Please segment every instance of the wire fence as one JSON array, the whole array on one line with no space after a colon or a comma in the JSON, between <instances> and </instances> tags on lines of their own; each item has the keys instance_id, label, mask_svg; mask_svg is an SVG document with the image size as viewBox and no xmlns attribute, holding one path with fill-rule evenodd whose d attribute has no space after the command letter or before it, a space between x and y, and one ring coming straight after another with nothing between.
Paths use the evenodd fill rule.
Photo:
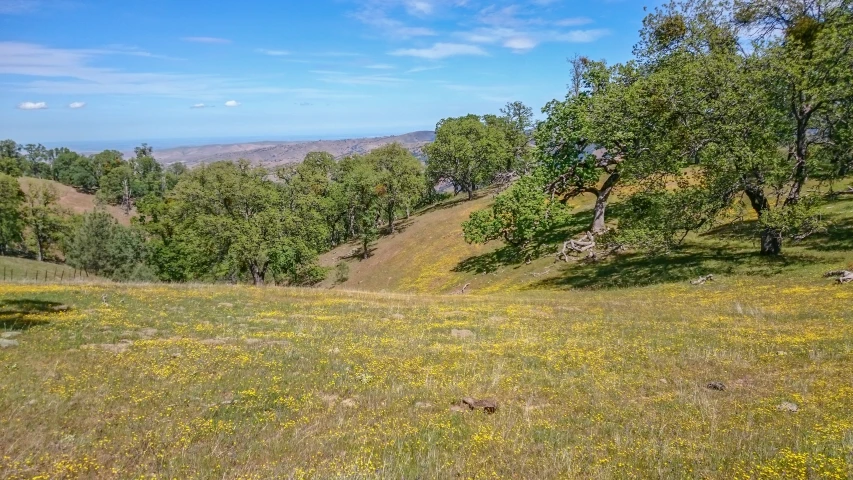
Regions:
<instances>
[{"instance_id":1,"label":"wire fence","mask_svg":"<svg viewBox=\"0 0 853 480\"><path fill-rule=\"evenodd\" d=\"M16 269L4 266L2 269L2 281L9 281L20 280L31 281L56 282L71 281L89 278L89 274L83 270L79 270L75 269L70 271L66 268L26 269Z\"/></svg>"}]
</instances>

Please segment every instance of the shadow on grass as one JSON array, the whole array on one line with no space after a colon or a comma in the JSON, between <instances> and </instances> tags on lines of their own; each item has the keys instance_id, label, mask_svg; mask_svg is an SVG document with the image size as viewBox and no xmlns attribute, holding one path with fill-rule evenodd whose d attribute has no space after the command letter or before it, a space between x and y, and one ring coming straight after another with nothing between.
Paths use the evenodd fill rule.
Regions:
<instances>
[{"instance_id":1,"label":"shadow on grass","mask_svg":"<svg viewBox=\"0 0 853 480\"><path fill-rule=\"evenodd\" d=\"M56 313L69 310L61 303L37 300L25 299L23 300L0 300L0 330L25 330L35 326L48 324L47 320L27 318L30 314Z\"/></svg>"},{"instance_id":2,"label":"shadow on grass","mask_svg":"<svg viewBox=\"0 0 853 480\"><path fill-rule=\"evenodd\" d=\"M479 274L492 273L503 267L520 264L547 255L555 253L557 246L566 240L586 231L592 220L592 211L575 214L571 216L569 222L537 236L535 243L523 249L507 245L488 253L467 258L455 266L452 271Z\"/></svg>"},{"instance_id":3,"label":"shadow on grass","mask_svg":"<svg viewBox=\"0 0 853 480\"><path fill-rule=\"evenodd\" d=\"M727 276L732 275L740 275L771 276L780 274L790 269L813 264L820 261L819 257L801 253L789 254L777 257L763 256L756 252L735 252L725 249L685 250L663 255L625 254L600 263L580 263L573 265L561 276L543 280L530 287L535 288L587 288L634 287L691 280L708 273Z\"/></svg>"}]
</instances>

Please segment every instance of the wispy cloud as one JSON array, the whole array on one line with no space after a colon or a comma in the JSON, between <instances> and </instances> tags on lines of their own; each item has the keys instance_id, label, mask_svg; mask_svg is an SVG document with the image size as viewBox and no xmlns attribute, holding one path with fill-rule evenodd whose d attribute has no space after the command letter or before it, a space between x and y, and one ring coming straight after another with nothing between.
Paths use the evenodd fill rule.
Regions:
<instances>
[{"instance_id":1,"label":"wispy cloud","mask_svg":"<svg viewBox=\"0 0 853 480\"><path fill-rule=\"evenodd\" d=\"M406 39L415 37L434 36L438 33L430 28L419 26L411 26L400 20L388 16L385 10L385 5L368 2L368 5L364 7L359 11L354 14L354 17L365 24L375 28L380 34L390 37L400 39ZM425 5L427 2L419 2Z\"/></svg>"},{"instance_id":2,"label":"wispy cloud","mask_svg":"<svg viewBox=\"0 0 853 480\"><path fill-rule=\"evenodd\" d=\"M182 40L187 42L209 44L229 44L233 42L228 39L216 37L200 36L191 36L189 37L183 37Z\"/></svg>"},{"instance_id":3,"label":"wispy cloud","mask_svg":"<svg viewBox=\"0 0 853 480\"><path fill-rule=\"evenodd\" d=\"M442 69L445 67L440 65L439 65L436 65L432 66L422 66L414 67L410 69L405 72L407 74L417 73L426 71Z\"/></svg>"},{"instance_id":4,"label":"wispy cloud","mask_svg":"<svg viewBox=\"0 0 853 480\"><path fill-rule=\"evenodd\" d=\"M39 110L49 108L45 102L23 102L18 104L17 108L21 110Z\"/></svg>"},{"instance_id":5,"label":"wispy cloud","mask_svg":"<svg viewBox=\"0 0 853 480\"><path fill-rule=\"evenodd\" d=\"M203 103L197 103L193 105L189 108L196 109L202 109L207 107L207 105Z\"/></svg>"},{"instance_id":6,"label":"wispy cloud","mask_svg":"<svg viewBox=\"0 0 853 480\"><path fill-rule=\"evenodd\" d=\"M429 59L433 60L462 55L477 56L484 56L488 54L481 48L475 45L452 43L437 43L432 46L427 48L398 49L390 52L390 55L399 56L408 56Z\"/></svg>"},{"instance_id":7,"label":"wispy cloud","mask_svg":"<svg viewBox=\"0 0 853 480\"><path fill-rule=\"evenodd\" d=\"M258 49L257 48L257 52L260 53L271 56L287 56L291 54L291 52L283 50Z\"/></svg>"},{"instance_id":8,"label":"wispy cloud","mask_svg":"<svg viewBox=\"0 0 853 480\"><path fill-rule=\"evenodd\" d=\"M35 10L42 3L38 0L0 0L0 14L9 14L7 15L28 13Z\"/></svg>"},{"instance_id":9,"label":"wispy cloud","mask_svg":"<svg viewBox=\"0 0 853 480\"><path fill-rule=\"evenodd\" d=\"M240 103L234 100L230 100L225 102L225 106L228 107L237 107L241 105Z\"/></svg>"},{"instance_id":10,"label":"wispy cloud","mask_svg":"<svg viewBox=\"0 0 853 480\"><path fill-rule=\"evenodd\" d=\"M567 18L556 21L553 25L564 27L573 27L585 25L593 23L593 20L586 17L577 17L573 18Z\"/></svg>"},{"instance_id":11,"label":"wispy cloud","mask_svg":"<svg viewBox=\"0 0 853 480\"><path fill-rule=\"evenodd\" d=\"M392 70L396 68L392 65L386 64L374 64L370 65L367 65L363 68L378 70Z\"/></svg>"},{"instance_id":12,"label":"wispy cloud","mask_svg":"<svg viewBox=\"0 0 853 480\"><path fill-rule=\"evenodd\" d=\"M73 102L68 105L68 108L73 109L80 109L85 107L87 103L83 102Z\"/></svg>"},{"instance_id":13,"label":"wispy cloud","mask_svg":"<svg viewBox=\"0 0 853 480\"><path fill-rule=\"evenodd\" d=\"M326 83L349 85L395 86L399 85L408 80L384 74L366 75L352 74L340 71L322 70L313 70L310 72L319 75L319 80Z\"/></svg>"}]
</instances>

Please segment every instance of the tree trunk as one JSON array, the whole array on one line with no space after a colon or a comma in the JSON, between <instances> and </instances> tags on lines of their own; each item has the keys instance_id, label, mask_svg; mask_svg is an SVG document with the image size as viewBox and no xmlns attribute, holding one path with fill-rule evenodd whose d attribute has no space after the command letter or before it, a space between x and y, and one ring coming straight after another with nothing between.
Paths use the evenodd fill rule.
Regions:
<instances>
[{"instance_id":1,"label":"tree trunk","mask_svg":"<svg viewBox=\"0 0 853 480\"><path fill-rule=\"evenodd\" d=\"M253 279L254 285L259 286L264 285L264 280L265 274L264 270L259 268L256 264L250 264L250 272Z\"/></svg>"},{"instance_id":2,"label":"tree trunk","mask_svg":"<svg viewBox=\"0 0 853 480\"><path fill-rule=\"evenodd\" d=\"M365 260L370 257L369 256L369 245L370 241L367 237L363 237L362 242L363 251L362 254L362 259Z\"/></svg>"},{"instance_id":3,"label":"tree trunk","mask_svg":"<svg viewBox=\"0 0 853 480\"><path fill-rule=\"evenodd\" d=\"M35 236L37 244L37 261L42 262L43 260L43 250L42 241L37 231Z\"/></svg>"},{"instance_id":4,"label":"tree trunk","mask_svg":"<svg viewBox=\"0 0 853 480\"><path fill-rule=\"evenodd\" d=\"M394 226L394 222L395 218L394 213L394 208L391 206L389 206L387 213L388 222L389 234L393 234L395 233Z\"/></svg>"},{"instance_id":5,"label":"tree trunk","mask_svg":"<svg viewBox=\"0 0 853 480\"><path fill-rule=\"evenodd\" d=\"M782 235L780 231L768 228L761 231L761 255L777 255L781 254L782 246Z\"/></svg>"},{"instance_id":6,"label":"tree trunk","mask_svg":"<svg viewBox=\"0 0 853 480\"><path fill-rule=\"evenodd\" d=\"M760 234L761 245L760 252L763 255L777 255L781 254L782 248L782 235L779 231L769 228L764 228ZM762 215L770 209L770 205L764 193L760 188L752 186L747 186L744 190L754 210L760 219Z\"/></svg>"},{"instance_id":7,"label":"tree trunk","mask_svg":"<svg viewBox=\"0 0 853 480\"><path fill-rule=\"evenodd\" d=\"M613 172L607 179L601 189L597 191L597 196L594 211L594 216L591 228L591 232L594 234L599 234L605 231L606 229L605 217L608 199L621 175L619 172Z\"/></svg>"}]
</instances>

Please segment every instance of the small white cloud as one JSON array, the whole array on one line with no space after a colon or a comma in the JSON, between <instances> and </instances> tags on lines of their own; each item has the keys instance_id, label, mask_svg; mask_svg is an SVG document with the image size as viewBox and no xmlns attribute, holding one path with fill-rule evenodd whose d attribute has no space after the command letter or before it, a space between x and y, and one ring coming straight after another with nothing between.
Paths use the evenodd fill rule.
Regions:
<instances>
[{"instance_id":1,"label":"small white cloud","mask_svg":"<svg viewBox=\"0 0 853 480\"><path fill-rule=\"evenodd\" d=\"M609 30L605 29L591 29L589 30L575 30L559 35L555 38L558 41L573 43L587 43L595 41L609 34Z\"/></svg>"},{"instance_id":2,"label":"small white cloud","mask_svg":"<svg viewBox=\"0 0 853 480\"><path fill-rule=\"evenodd\" d=\"M48 109L46 102L21 102L17 107L18 109L25 110L31 110Z\"/></svg>"},{"instance_id":3,"label":"small white cloud","mask_svg":"<svg viewBox=\"0 0 853 480\"><path fill-rule=\"evenodd\" d=\"M257 52L267 55L272 56L287 56L291 54L289 51L281 50L259 49L257 49Z\"/></svg>"},{"instance_id":4,"label":"small white cloud","mask_svg":"<svg viewBox=\"0 0 853 480\"><path fill-rule=\"evenodd\" d=\"M191 108L196 109L206 108L206 105L203 103L198 103L193 105L192 104Z\"/></svg>"},{"instance_id":5,"label":"small white cloud","mask_svg":"<svg viewBox=\"0 0 853 480\"><path fill-rule=\"evenodd\" d=\"M399 56L409 56L430 59L439 59L461 55L467 55L484 56L488 54L481 48L475 45L448 43L435 43L432 47L420 49L400 49L390 52L390 55Z\"/></svg>"},{"instance_id":6,"label":"small white cloud","mask_svg":"<svg viewBox=\"0 0 853 480\"><path fill-rule=\"evenodd\" d=\"M225 101L225 106L228 107L237 107L241 104L240 103L234 100L230 100L226 102Z\"/></svg>"},{"instance_id":7,"label":"small white cloud","mask_svg":"<svg viewBox=\"0 0 853 480\"><path fill-rule=\"evenodd\" d=\"M513 37L506 40L503 45L504 47L509 48L513 50L517 53L522 53L528 51L536 46L537 42L533 39L529 37L525 37Z\"/></svg>"},{"instance_id":8,"label":"small white cloud","mask_svg":"<svg viewBox=\"0 0 853 480\"><path fill-rule=\"evenodd\" d=\"M391 65L385 64L375 64L371 65L368 65L364 68L379 70L390 70L395 69L395 67Z\"/></svg>"},{"instance_id":9,"label":"small white cloud","mask_svg":"<svg viewBox=\"0 0 853 480\"><path fill-rule=\"evenodd\" d=\"M85 102L73 102L68 105L68 108L73 109L78 109L83 108L87 105L86 104Z\"/></svg>"},{"instance_id":10,"label":"small white cloud","mask_svg":"<svg viewBox=\"0 0 853 480\"><path fill-rule=\"evenodd\" d=\"M199 37L183 37L182 40L189 42L197 43L216 44L230 44L232 40L222 38L214 37L207 37L201 36Z\"/></svg>"}]
</instances>

